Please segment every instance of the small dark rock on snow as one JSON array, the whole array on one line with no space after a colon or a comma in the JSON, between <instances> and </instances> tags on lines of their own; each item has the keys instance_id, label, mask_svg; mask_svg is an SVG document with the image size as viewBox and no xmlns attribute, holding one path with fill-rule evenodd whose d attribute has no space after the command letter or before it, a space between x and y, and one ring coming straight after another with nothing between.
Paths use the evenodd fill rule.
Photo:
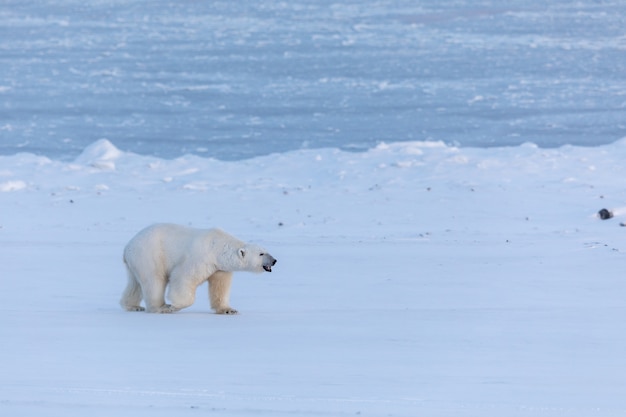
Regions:
<instances>
[{"instance_id":1,"label":"small dark rock on snow","mask_svg":"<svg viewBox=\"0 0 626 417\"><path fill-rule=\"evenodd\" d=\"M605 220L609 219L613 217L613 213L610 211L604 208L598 212L600 219Z\"/></svg>"}]
</instances>

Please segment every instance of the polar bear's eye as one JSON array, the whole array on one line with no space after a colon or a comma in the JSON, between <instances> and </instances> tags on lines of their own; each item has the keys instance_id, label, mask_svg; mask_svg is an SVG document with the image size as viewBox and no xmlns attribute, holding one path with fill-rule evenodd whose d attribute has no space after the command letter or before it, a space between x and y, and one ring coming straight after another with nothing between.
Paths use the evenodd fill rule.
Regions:
<instances>
[{"instance_id":1,"label":"polar bear's eye","mask_svg":"<svg viewBox=\"0 0 626 417\"><path fill-rule=\"evenodd\" d=\"M262 253L258 256L263 256L266 254Z\"/></svg>"}]
</instances>

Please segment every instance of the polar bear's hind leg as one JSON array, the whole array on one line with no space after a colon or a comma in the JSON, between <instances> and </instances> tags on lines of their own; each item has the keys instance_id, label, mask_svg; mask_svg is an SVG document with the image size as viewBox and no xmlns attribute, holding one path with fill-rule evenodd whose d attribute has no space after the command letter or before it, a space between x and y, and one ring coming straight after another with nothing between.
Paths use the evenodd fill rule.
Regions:
<instances>
[{"instance_id":1,"label":"polar bear's hind leg","mask_svg":"<svg viewBox=\"0 0 626 417\"><path fill-rule=\"evenodd\" d=\"M147 312L153 313L170 312L172 311L167 311L169 306L165 304L165 290L167 283L167 279L158 271L149 271L145 272L141 272L145 275L135 274L140 285Z\"/></svg>"},{"instance_id":2,"label":"polar bear's hind leg","mask_svg":"<svg viewBox=\"0 0 626 417\"><path fill-rule=\"evenodd\" d=\"M179 311L180 309L173 306L169 304L164 304L164 305L152 311L153 313L157 313L166 314L173 313Z\"/></svg>"},{"instance_id":3,"label":"polar bear's hind leg","mask_svg":"<svg viewBox=\"0 0 626 417\"><path fill-rule=\"evenodd\" d=\"M191 306L195 301L195 294L197 286L201 283L200 279L195 281L187 279L188 274L184 268L176 268L170 275L169 283L168 298L171 304L171 307L177 311Z\"/></svg>"},{"instance_id":4,"label":"polar bear's hind leg","mask_svg":"<svg viewBox=\"0 0 626 417\"><path fill-rule=\"evenodd\" d=\"M165 304L165 300L164 296L165 292L166 282L159 279L144 285L144 300L146 304L146 308L148 312L153 313L168 313L173 312L170 305Z\"/></svg>"},{"instance_id":5,"label":"polar bear's hind leg","mask_svg":"<svg viewBox=\"0 0 626 417\"><path fill-rule=\"evenodd\" d=\"M127 269L128 281L119 304L126 310L129 311L143 311L146 309L140 306L141 301L143 296L141 288L138 281L128 268L126 265Z\"/></svg>"}]
</instances>

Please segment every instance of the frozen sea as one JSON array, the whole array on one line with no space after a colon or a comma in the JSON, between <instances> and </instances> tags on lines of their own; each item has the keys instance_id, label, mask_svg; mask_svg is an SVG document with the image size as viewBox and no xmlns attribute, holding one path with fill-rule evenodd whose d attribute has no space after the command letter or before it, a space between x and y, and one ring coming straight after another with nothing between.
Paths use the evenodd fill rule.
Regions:
<instances>
[{"instance_id":1,"label":"frozen sea","mask_svg":"<svg viewBox=\"0 0 626 417\"><path fill-rule=\"evenodd\" d=\"M415 141L441 141L452 145L491 147L532 142L542 147L608 144L626 135L626 3L619 1L534 1L403 0L337 1L321 0L269 1L179 1L95 0L87 3L73 0L5 1L0 5L0 154L31 152L70 161L95 140L106 138L123 151L168 158L190 153L229 161L296 149L330 147L348 150L367 150L382 142Z\"/></svg>"}]
</instances>

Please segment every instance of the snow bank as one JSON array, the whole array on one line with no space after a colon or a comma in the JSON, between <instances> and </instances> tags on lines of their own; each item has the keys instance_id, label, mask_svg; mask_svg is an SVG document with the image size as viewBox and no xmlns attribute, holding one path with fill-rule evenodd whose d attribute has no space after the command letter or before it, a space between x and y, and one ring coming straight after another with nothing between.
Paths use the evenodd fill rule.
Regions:
<instances>
[{"instance_id":1,"label":"snow bank","mask_svg":"<svg viewBox=\"0 0 626 417\"><path fill-rule=\"evenodd\" d=\"M109 141L105 139L100 139L86 148L81 155L76 158L76 163L104 170L115 170L115 160L119 158L123 153L118 149Z\"/></svg>"},{"instance_id":2,"label":"snow bank","mask_svg":"<svg viewBox=\"0 0 626 417\"><path fill-rule=\"evenodd\" d=\"M73 162L61 162L24 154L0 157L0 195L0 258L4 299L0 311L0 338L5 341L0 362L0 413L10 415L179 415L215 413L245 416L266 414L436 416L612 416L626 413L624 295L624 193L626 139L603 147L542 149L532 145L490 149L458 148L427 142L385 144L362 154L331 149L305 150L235 162L226 162L190 156L167 160L121 152L105 139L90 146ZM199 294L195 306L174 315L126 314L116 304L126 281L120 257L124 244L139 229L155 221L171 221L200 227L219 226L241 238L263 244L279 259L275 272L262 277L238 274L231 299L241 316L224 317L211 314L205 294ZM616 217L603 221L595 215L603 207L613 211Z\"/></svg>"},{"instance_id":3,"label":"snow bank","mask_svg":"<svg viewBox=\"0 0 626 417\"><path fill-rule=\"evenodd\" d=\"M4 192L17 191L26 188L27 186L25 182L19 180L17 181L8 181L0 183L0 192Z\"/></svg>"}]
</instances>

